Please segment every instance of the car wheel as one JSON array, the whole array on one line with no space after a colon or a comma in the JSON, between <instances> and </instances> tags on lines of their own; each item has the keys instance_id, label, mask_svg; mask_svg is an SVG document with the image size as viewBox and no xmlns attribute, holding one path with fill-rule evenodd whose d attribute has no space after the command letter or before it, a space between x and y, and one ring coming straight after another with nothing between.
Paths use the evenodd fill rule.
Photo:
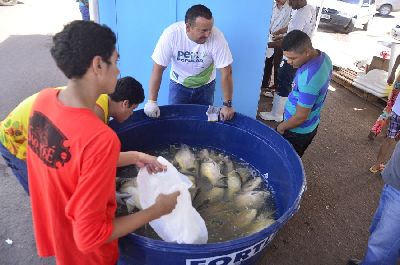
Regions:
<instances>
[{"instance_id":1,"label":"car wheel","mask_svg":"<svg viewBox=\"0 0 400 265\"><path fill-rule=\"evenodd\" d=\"M351 20L349 24L344 28L343 29L343 33L347 34L353 31L355 25L353 20Z\"/></svg>"},{"instance_id":2,"label":"car wheel","mask_svg":"<svg viewBox=\"0 0 400 265\"><path fill-rule=\"evenodd\" d=\"M379 14L383 16L388 16L391 12L392 10L392 6L389 4L385 4L381 6L378 11L379 11Z\"/></svg>"},{"instance_id":3,"label":"car wheel","mask_svg":"<svg viewBox=\"0 0 400 265\"><path fill-rule=\"evenodd\" d=\"M18 2L18 0L0 0L0 5L9 5L7 6L16 5Z\"/></svg>"}]
</instances>

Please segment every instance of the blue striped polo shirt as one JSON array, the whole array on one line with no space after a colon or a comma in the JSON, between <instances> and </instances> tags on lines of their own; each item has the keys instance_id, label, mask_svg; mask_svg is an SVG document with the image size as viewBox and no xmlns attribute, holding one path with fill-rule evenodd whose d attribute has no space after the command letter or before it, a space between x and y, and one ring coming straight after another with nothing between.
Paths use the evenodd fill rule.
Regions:
<instances>
[{"instance_id":1,"label":"blue striped polo shirt","mask_svg":"<svg viewBox=\"0 0 400 265\"><path fill-rule=\"evenodd\" d=\"M300 67L297 71L292 84L292 92L289 94L288 99L285 105L284 120L288 120L295 114L297 105L302 107L312 109L306 121L299 126L289 130L295 133L304 134L312 132L318 125L320 121L320 113L326 97L332 73L332 61L326 53L318 51L320 55L312 59Z\"/></svg>"}]
</instances>

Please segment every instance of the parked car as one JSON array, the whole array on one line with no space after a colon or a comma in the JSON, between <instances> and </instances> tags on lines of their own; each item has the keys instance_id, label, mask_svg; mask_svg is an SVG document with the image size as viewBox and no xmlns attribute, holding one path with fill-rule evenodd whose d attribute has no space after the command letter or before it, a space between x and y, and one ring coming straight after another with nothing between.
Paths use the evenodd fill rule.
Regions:
<instances>
[{"instance_id":1,"label":"parked car","mask_svg":"<svg viewBox=\"0 0 400 265\"><path fill-rule=\"evenodd\" d=\"M0 0L0 5L16 5L18 2L18 0Z\"/></svg>"},{"instance_id":2,"label":"parked car","mask_svg":"<svg viewBox=\"0 0 400 265\"><path fill-rule=\"evenodd\" d=\"M338 28L340 32L348 33L350 32L356 27L367 31L369 23L372 19L376 12L376 7L375 0L324 0L322 10L320 21L320 25L329 25ZM310 0L310 4L316 6L317 13L318 15L320 1L318 0Z\"/></svg>"},{"instance_id":3,"label":"parked car","mask_svg":"<svg viewBox=\"0 0 400 265\"><path fill-rule=\"evenodd\" d=\"M376 0L376 9L379 13L380 15L385 16L389 15L392 12L400 10L400 0Z\"/></svg>"}]
</instances>

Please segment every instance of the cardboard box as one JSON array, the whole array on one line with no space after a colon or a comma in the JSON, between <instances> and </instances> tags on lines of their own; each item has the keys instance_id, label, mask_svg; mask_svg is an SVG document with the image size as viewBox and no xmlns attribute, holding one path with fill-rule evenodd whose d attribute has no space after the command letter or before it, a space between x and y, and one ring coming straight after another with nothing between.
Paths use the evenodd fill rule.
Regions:
<instances>
[{"instance_id":1,"label":"cardboard box","mask_svg":"<svg viewBox=\"0 0 400 265\"><path fill-rule=\"evenodd\" d=\"M380 69L388 72L389 66L389 61L388 59L384 59L380 57L374 56L373 57L370 66L369 64L366 70L367 73L372 70L375 69Z\"/></svg>"}]
</instances>

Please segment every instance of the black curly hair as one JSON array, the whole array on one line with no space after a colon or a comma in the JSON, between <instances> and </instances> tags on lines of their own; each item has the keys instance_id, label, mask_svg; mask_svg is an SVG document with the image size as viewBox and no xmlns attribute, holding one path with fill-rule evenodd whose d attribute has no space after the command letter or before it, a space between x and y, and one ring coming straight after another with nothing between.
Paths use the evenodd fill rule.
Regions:
<instances>
[{"instance_id":1,"label":"black curly hair","mask_svg":"<svg viewBox=\"0 0 400 265\"><path fill-rule=\"evenodd\" d=\"M87 21L77 20L65 25L63 30L55 35L53 38L53 45L50 51L52 56L60 70L63 72L68 79L75 78L81 78L86 72L95 56L101 56L104 62L111 64L110 59L115 49L116 37L113 31L105 25L100 25L91 21Z\"/></svg>"},{"instance_id":2,"label":"black curly hair","mask_svg":"<svg viewBox=\"0 0 400 265\"><path fill-rule=\"evenodd\" d=\"M116 102L119 102L124 100L128 100L131 107L134 104L139 104L143 102L145 97L144 94L144 90L141 83L137 81L137 80L130 76L125 76L127 77L120 78L117 82L115 92L109 95L112 100Z\"/></svg>"}]
</instances>

